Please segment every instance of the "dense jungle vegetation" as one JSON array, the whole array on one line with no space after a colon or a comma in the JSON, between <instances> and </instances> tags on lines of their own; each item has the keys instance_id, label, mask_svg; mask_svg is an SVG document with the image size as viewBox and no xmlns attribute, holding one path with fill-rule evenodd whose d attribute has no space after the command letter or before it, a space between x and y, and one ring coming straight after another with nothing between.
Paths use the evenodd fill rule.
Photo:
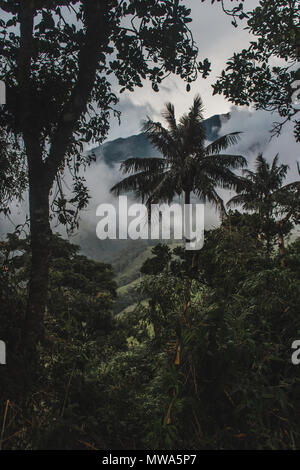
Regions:
<instances>
[{"instance_id":1,"label":"dense jungle vegetation","mask_svg":"<svg viewBox=\"0 0 300 470\"><path fill-rule=\"evenodd\" d=\"M142 297L149 300L140 304L129 314L111 316L116 287L110 267L78 255L78 248L54 236L46 319L46 336L44 344L40 346L38 366L33 370L24 370L24 363L18 352L20 326L26 300L26 283L29 258L28 243L14 235L1 244L1 335L6 338L10 354L8 367L1 373L1 401L6 421L1 443L5 449L107 449L177 449L293 449L299 447L299 378L296 367L291 362L291 342L299 335L300 244L298 239L288 245L283 258L275 248L268 252L265 242L257 239L258 216L233 212L220 228L206 232L206 244L200 252L186 252L180 247L170 250L165 244L153 248L153 255L143 266L144 277L140 287Z\"/></svg>"}]
</instances>

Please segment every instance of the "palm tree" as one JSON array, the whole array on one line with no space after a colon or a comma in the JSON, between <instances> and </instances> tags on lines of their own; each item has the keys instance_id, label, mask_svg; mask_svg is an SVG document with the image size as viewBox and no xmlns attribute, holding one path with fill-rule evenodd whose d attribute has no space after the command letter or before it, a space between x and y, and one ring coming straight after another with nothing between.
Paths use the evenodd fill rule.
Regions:
<instances>
[{"instance_id":1,"label":"palm tree","mask_svg":"<svg viewBox=\"0 0 300 470\"><path fill-rule=\"evenodd\" d=\"M240 206L245 210L259 213L260 223L260 227L258 237L261 241L265 225L267 226L273 216L284 215L284 217L276 222L280 253L284 253L283 227L289 221L295 210L295 203L298 201L300 181L296 181L286 185L282 185L285 179L289 168L288 165L278 164L279 160L278 153L274 158L270 165L261 153L256 157L256 166L254 171L248 170L243 170L243 176L237 189L238 194L228 201L227 206ZM266 229L267 243L269 252L270 236L268 229Z\"/></svg>"},{"instance_id":2,"label":"palm tree","mask_svg":"<svg viewBox=\"0 0 300 470\"><path fill-rule=\"evenodd\" d=\"M167 129L159 122L155 122L148 118L143 125L143 130L150 141L161 153L163 157L153 158L130 158L122 163L121 168L124 174L133 173L114 186L111 190L114 194L118 195L123 192L134 191L137 197L141 197L148 207L148 213L151 214L151 204L165 202L170 204L175 197L184 194L184 204L190 204L191 193L195 194L205 202L209 201L219 208L223 218L226 213L222 198L218 194L216 190L217 186L225 188L238 188L239 179L232 170L246 166L246 161L243 156L226 155L221 152L237 142L240 134L236 132L221 137L209 145L205 146L206 137L203 114L203 107L201 98L197 94L188 113L183 115L177 123L174 106L170 103L166 104L162 115L167 124ZM176 365L180 365L180 356L181 342L180 335L177 339L176 354ZM186 323L186 311L190 305L188 299L184 305L182 315L182 323Z\"/></svg>"},{"instance_id":3,"label":"palm tree","mask_svg":"<svg viewBox=\"0 0 300 470\"><path fill-rule=\"evenodd\" d=\"M121 168L124 174L133 173L115 185L111 190L116 196L123 192L134 191L137 197L141 197L150 210L152 204L163 202L170 203L176 195L184 194L184 203L189 205L192 192L204 201L208 201L218 207L223 218L226 213L223 201L216 191L216 187L229 188L237 188L240 179L231 170L240 168L246 165L246 161L244 157L237 155L228 155L221 152L237 142L239 138L239 131L221 137L205 147L206 132L205 134L202 99L197 94L188 113L183 115L177 123L174 106L170 103L166 104L162 115L167 124L167 129L159 122L153 122L149 117L144 123L142 128L151 143L158 149L162 156L157 158L130 158L122 163Z\"/></svg>"},{"instance_id":4,"label":"palm tree","mask_svg":"<svg viewBox=\"0 0 300 470\"><path fill-rule=\"evenodd\" d=\"M269 214L272 208L272 195L276 193L281 188L289 167L283 164L278 165L279 156L277 154L270 165L261 153L256 157L256 165L254 171L248 170L243 170L244 177L241 181L241 184L237 195L230 199L227 204L229 206L235 205L236 206L241 205L246 211L257 211L262 218Z\"/></svg>"}]
</instances>

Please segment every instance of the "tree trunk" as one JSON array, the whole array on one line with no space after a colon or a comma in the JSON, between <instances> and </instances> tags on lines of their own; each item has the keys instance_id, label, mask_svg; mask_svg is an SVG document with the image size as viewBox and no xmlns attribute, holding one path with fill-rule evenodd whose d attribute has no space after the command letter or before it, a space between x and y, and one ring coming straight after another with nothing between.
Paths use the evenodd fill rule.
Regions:
<instances>
[{"instance_id":1,"label":"tree trunk","mask_svg":"<svg viewBox=\"0 0 300 470\"><path fill-rule=\"evenodd\" d=\"M280 222L278 222L277 224L278 242L279 252L282 257L285 253L285 246L283 232L283 224Z\"/></svg>"},{"instance_id":2,"label":"tree trunk","mask_svg":"<svg viewBox=\"0 0 300 470\"><path fill-rule=\"evenodd\" d=\"M187 204L185 205L190 204L190 191L185 191L184 194L184 203Z\"/></svg>"},{"instance_id":3,"label":"tree trunk","mask_svg":"<svg viewBox=\"0 0 300 470\"><path fill-rule=\"evenodd\" d=\"M221 199L219 203L219 207L220 211L221 221L224 222L227 216L226 210L224 206L223 200Z\"/></svg>"},{"instance_id":4,"label":"tree trunk","mask_svg":"<svg viewBox=\"0 0 300 470\"><path fill-rule=\"evenodd\" d=\"M49 186L39 177L37 173L30 169L29 174L30 183L29 189L30 222L31 244L31 271L29 280L27 305L23 333L23 343L26 353L34 352L39 341L43 341L44 335L44 316L47 302L50 248L51 234L49 219Z\"/></svg>"},{"instance_id":5,"label":"tree trunk","mask_svg":"<svg viewBox=\"0 0 300 470\"><path fill-rule=\"evenodd\" d=\"M222 223L226 220L227 216L226 208L225 208L223 199L215 192L214 191L214 195L215 201L220 212L221 221Z\"/></svg>"},{"instance_id":6,"label":"tree trunk","mask_svg":"<svg viewBox=\"0 0 300 470\"><path fill-rule=\"evenodd\" d=\"M77 79L68 84L68 92L65 97L66 101L59 113L49 124L49 128L53 128L48 136L51 142L49 148L41 138L43 129L39 120L40 104L39 98L35 99L35 85L32 72L32 63L35 57L34 26L34 19L37 12L40 8L37 1L20 1L20 45L18 57L18 75L20 103L20 114L19 118L27 155L29 172L29 189L30 223L32 262L28 290L28 300L24 323L22 342L25 352L34 352L38 341L43 339L44 333L44 317L47 299L49 259L50 251L51 232L49 220L49 193L58 171L65 157L71 142L72 136L81 117L86 111L88 102L95 84L99 63L109 43L110 33L106 23L110 2L102 2L91 0L87 0L82 3L84 15L85 36L78 55L78 70Z\"/></svg>"},{"instance_id":7,"label":"tree trunk","mask_svg":"<svg viewBox=\"0 0 300 470\"><path fill-rule=\"evenodd\" d=\"M191 219L189 210L186 210L186 205L190 205L190 191L186 190L184 192L184 216L183 220L184 232L183 243L184 241L184 246L186 246L186 244L190 242L191 235L190 231Z\"/></svg>"}]
</instances>

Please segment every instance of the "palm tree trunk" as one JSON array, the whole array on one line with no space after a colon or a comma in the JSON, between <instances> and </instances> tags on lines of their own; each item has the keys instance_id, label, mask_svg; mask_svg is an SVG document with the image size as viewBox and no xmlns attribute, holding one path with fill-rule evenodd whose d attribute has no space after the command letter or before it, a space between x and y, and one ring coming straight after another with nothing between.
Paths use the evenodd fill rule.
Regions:
<instances>
[{"instance_id":1,"label":"palm tree trunk","mask_svg":"<svg viewBox=\"0 0 300 470\"><path fill-rule=\"evenodd\" d=\"M223 199L214 191L213 193L214 197L214 200L220 212L221 221L224 222L227 217L227 213L225 208Z\"/></svg>"},{"instance_id":2,"label":"palm tree trunk","mask_svg":"<svg viewBox=\"0 0 300 470\"><path fill-rule=\"evenodd\" d=\"M184 201L185 205L186 205L190 204L190 191L185 191L184 194Z\"/></svg>"},{"instance_id":3,"label":"palm tree trunk","mask_svg":"<svg viewBox=\"0 0 300 470\"><path fill-rule=\"evenodd\" d=\"M227 213L225 208L223 200L220 197L219 202L219 207L221 219L222 222L224 222L224 221L227 217Z\"/></svg>"},{"instance_id":4,"label":"palm tree trunk","mask_svg":"<svg viewBox=\"0 0 300 470\"><path fill-rule=\"evenodd\" d=\"M191 220L189 206L188 208L186 207L190 205L190 191L184 191L184 221L183 219L184 227L184 235L183 239L184 243L185 244L190 242L191 234Z\"/></svg>"},{"instance_id":5,"label":"palm tree trunk","mask_svg":"<svg viewBox=\"0 0 300 470\"><path fill-rule=\"evenodd\" d=\"M277 224L278 242L279 252L282 257L285 253L285 245L283 231L283 225L282 221L278 222Z\"/></svg>"}]
</instances>

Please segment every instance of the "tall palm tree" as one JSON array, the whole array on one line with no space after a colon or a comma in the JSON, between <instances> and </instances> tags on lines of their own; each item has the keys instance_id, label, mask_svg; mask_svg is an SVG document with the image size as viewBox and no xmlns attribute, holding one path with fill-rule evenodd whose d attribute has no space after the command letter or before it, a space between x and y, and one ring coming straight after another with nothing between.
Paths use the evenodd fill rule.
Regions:
<instances>
[{"instance_id":1,"label":"tall palm tree","mask_svg":"<svg viewBox=\"0 0 300 470\"><path fill-rule=\"evenodd\" d=\"M123 192L134 191L137 196L142 198L143 202L150 208L152 204L163 202L170 203L176 195L184 194L184 203L189 205L192 192L204 201L211 202L220 209L222 217L226 213L223 201L216 191L216 187L229 188L237 188L240 179L231 171L247 165L244 157L237 155L229 155L221 153L239 140L239 131L221 137L209 145L205 146L206 137L203 114L203 106L201 98L197 94L188 113L183 115L177 123L174 106L170 103L166 104L162 115L167 124L166 128L159 122L155 122L148 118L143 124L143 130L150 141L161 153L163 157L151 158L130 158L122 163L121 168L124 174L132 173L114 186L111 190L114 194L118 195Z\"/></svg>"},{"instance_id":2,"label":"tall palm tree","mask_svg":"<svg viewBox=\"0 0 300 470\"><path fill-rule=\"evenodd\" d=\"M203 114L203 106L201 98L197 94L188 113L184 114L177 123L174 106L170 103L166 104L162 115L167 124L166 128L159 122L155 122L148 118L143 125L143 130L150 141L161 153L163 157L153 158L130 158L122 163L121 168L124 174L133 173L114 186L111 190L114 194L118 195L123 192L132 191L147 204L149 216L151 212L151 204L165 202L170 204L175 196L184 194L184 204L190 204L191 194L195 194L205 202L209 201L219 208L223 218L226 212L223 201L217 192L215 187L232 188L237 188L240 180L231 170L240 168L246 165L246 160L241 156L223 154L221 152L237 142L239 138L238 132L223 136L207 146L205 144L206 137ZM180 364L181 339L178 335L176 350L176 365ZM182 323L186 323L186 312L189 306L189 299L184 304L182 315Z\"/></svg>"},{"instance_id":3,"label":"tall palm tree","mask_svg":"<svg viewBox=\"0 0 300 470\"><path fill-rule=\"evenodd\" d=\"M278 153L274 158L271 164L269 164L262 154L259 154L256 159L255 171L247 170L243 170L243 174L244 178L241 179L241 183L239 187L238 194L229 200L227 204L229 206L236 206L240 205L244 209L248 211L257 211L262 218L268 215L272 209L272 204L274 201L274 195L282 188L282 184L286 176L289 166L282 164L278 165L279 158Z\"/></svg>"},{"instance_id":4,"label":"tall palm tree","mask_svg":"<svg viewBox=\"0 0 300 470\"><path fill-rule=\"evenodd\" d=\"M280 252L284 253L283 228L293 214L295 209L295 205L299 198L300 182L296 181L290 184L282 185L285 179L289 168L288 165L279 164L279 157L277 153L270 165L261 153L256 157L256 165L254 171L248 170L243 170L243 176L237 189L238 194L228 201L227 206L240 206L245 210L259 213L260 226L258 238L262 240L263 227L271 220L273 216L283 215L285 216L277 221L277 231L278 235ZM270 242L269 237L269 233L266 233L268 246Z\"/></svg>"},{"instance_id":5,"label":"tall palm tree","mask_svg":"<svg viewBox=\"0 0 300 470\"><path fill-rule=\"evenodd\" d=\"M238 190L238 194L228 201L227 206L241 206L244 210L258 213L260 221L260 226L257 239L261 240L266 222L270 220L273 209L274 201L274 196L279 189L282 188L282 183L286 176L288 170L288 166L282 164L278 165L279 156L277 154L270 165L261 153L256 158L255 171L247 170L243 170L244 177ZM266 234L267 238L268 252L270 243L270 234L268 230Z\"/></svg>"}]
</instances>

